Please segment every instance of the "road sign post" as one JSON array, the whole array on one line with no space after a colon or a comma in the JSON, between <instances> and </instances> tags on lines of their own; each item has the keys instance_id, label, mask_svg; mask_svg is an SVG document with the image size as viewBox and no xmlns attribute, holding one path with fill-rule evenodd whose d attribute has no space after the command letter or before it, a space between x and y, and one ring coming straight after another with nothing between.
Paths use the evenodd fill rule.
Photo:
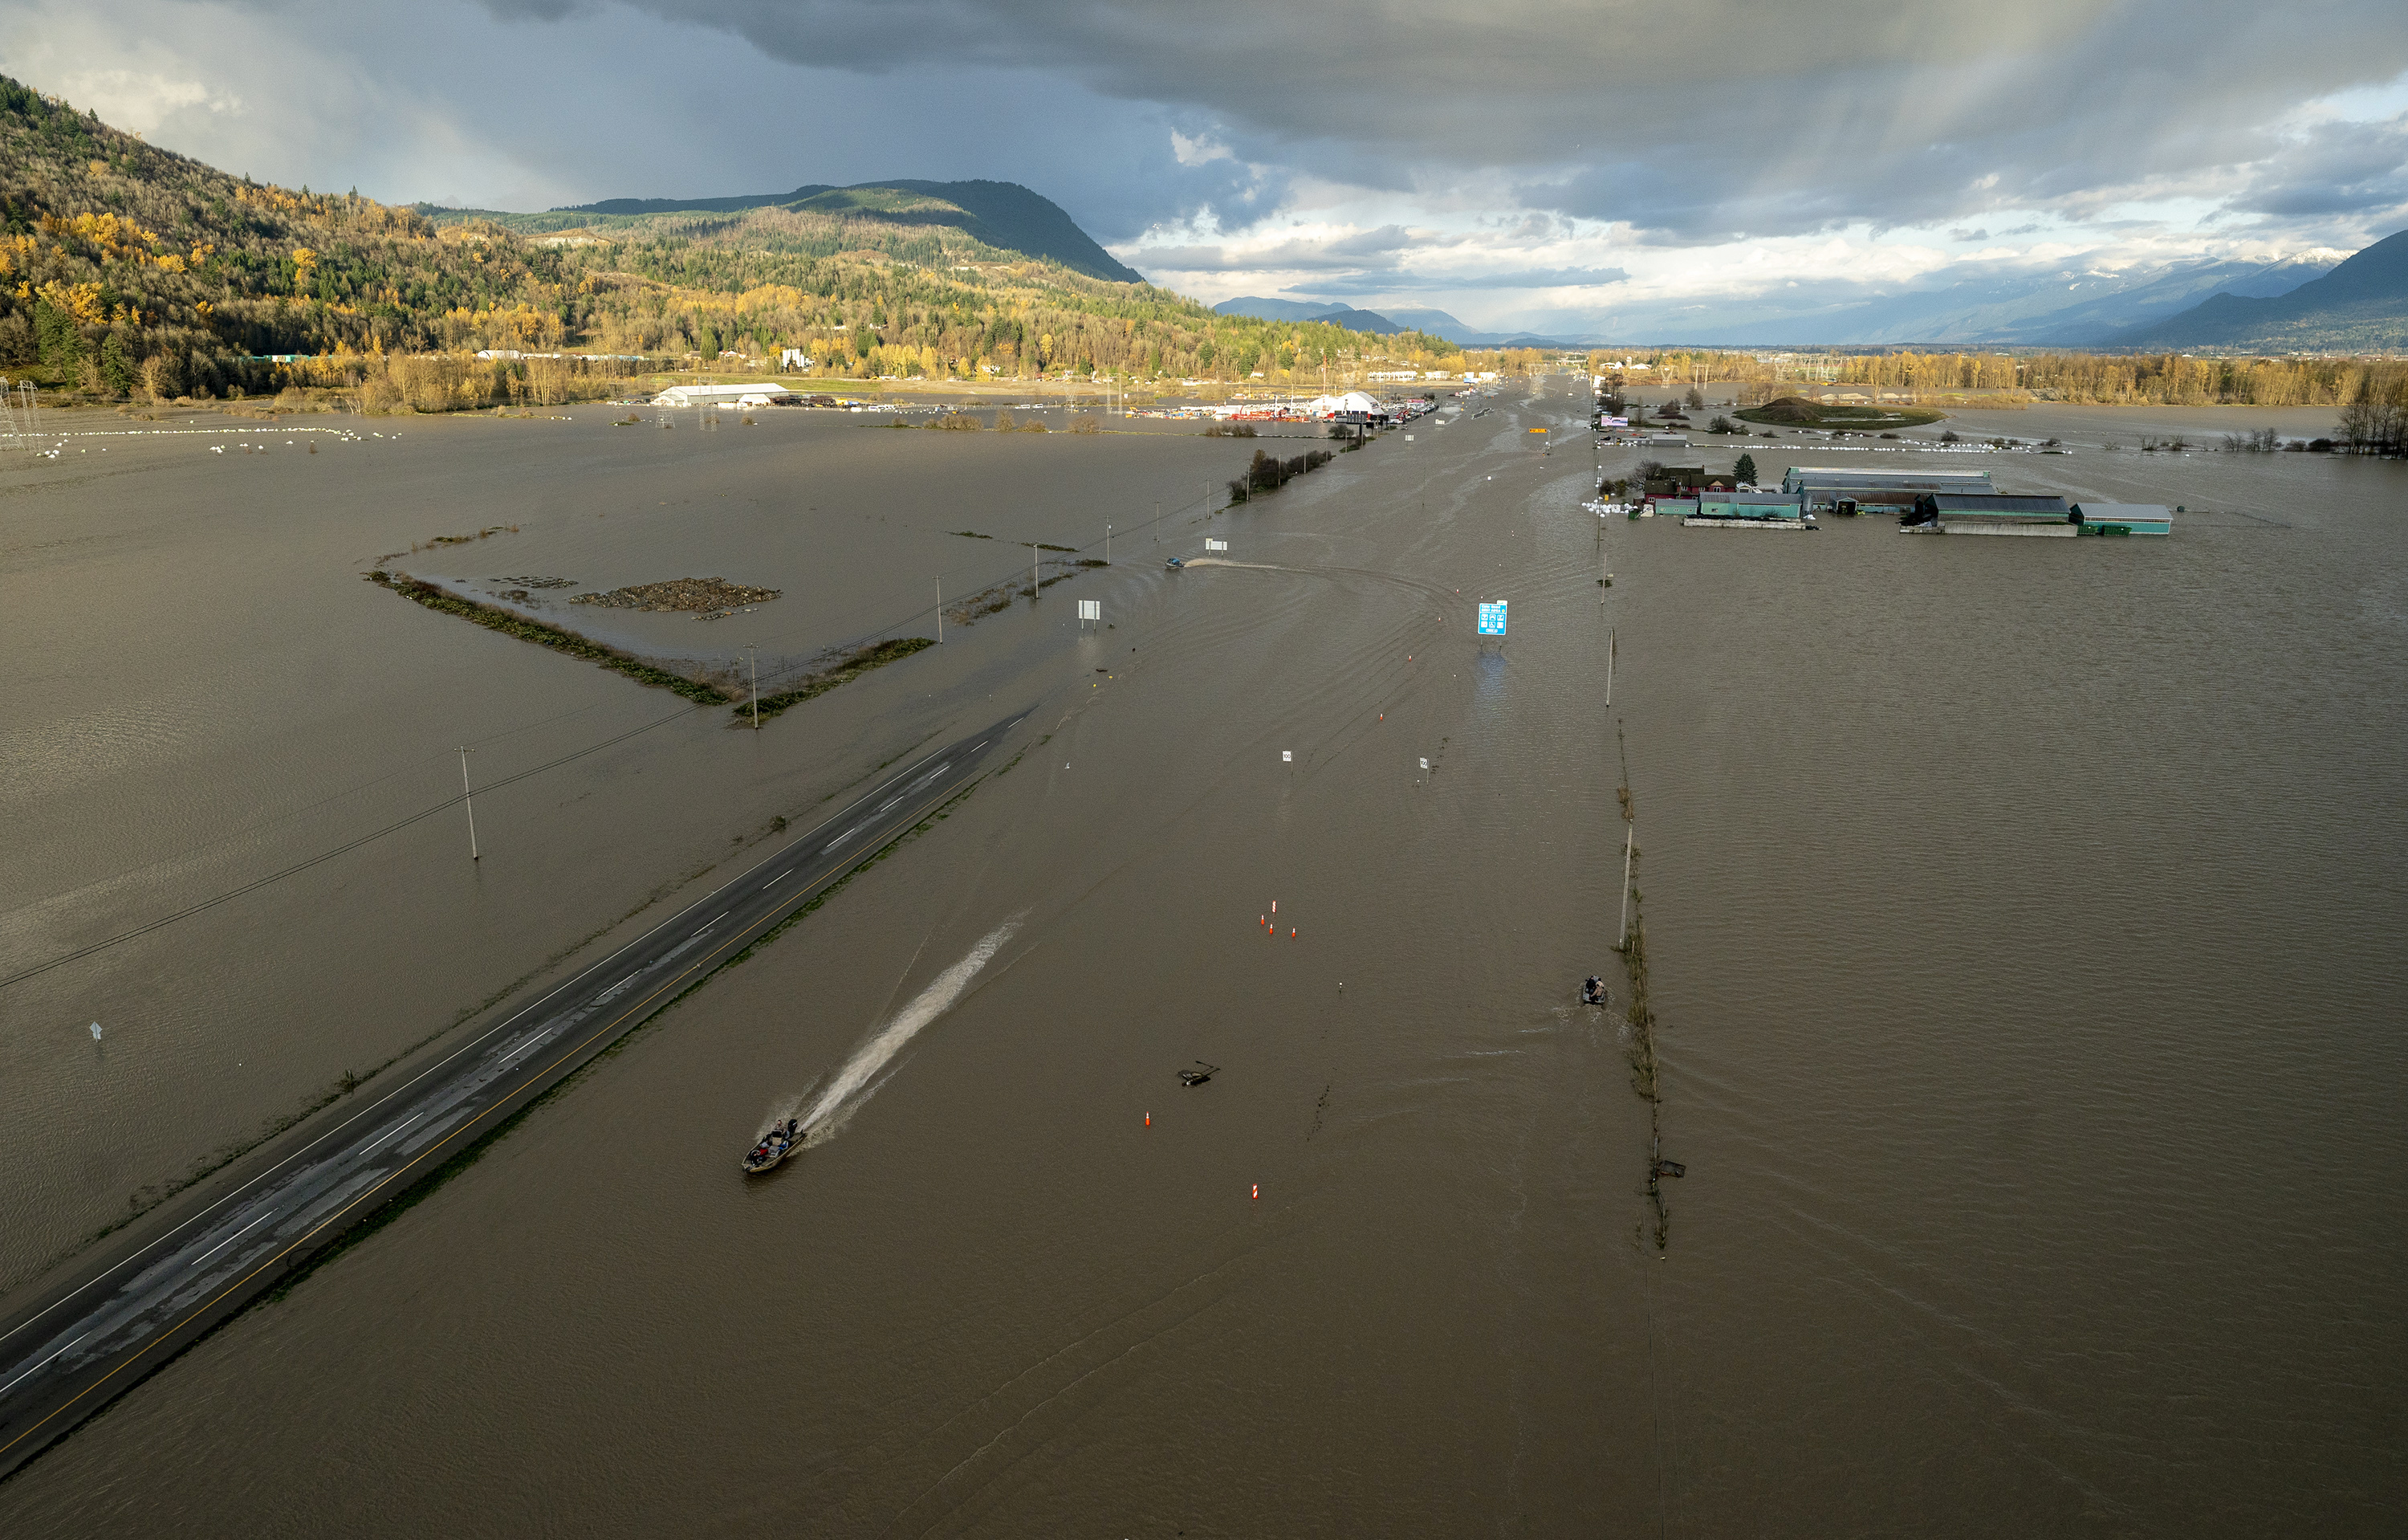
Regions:
<instances>
[{"instance_id":1,"label":"road sign post","mask_svg":"<svg viewBox=\"0 0 2408 1540\"><path fill-rule=\"evenodd\" d=\"M1478 634L1484 636L1503 636L1507 634L1508 601L1481 602L1478 607Z\"/></svg>"}]
</instances>

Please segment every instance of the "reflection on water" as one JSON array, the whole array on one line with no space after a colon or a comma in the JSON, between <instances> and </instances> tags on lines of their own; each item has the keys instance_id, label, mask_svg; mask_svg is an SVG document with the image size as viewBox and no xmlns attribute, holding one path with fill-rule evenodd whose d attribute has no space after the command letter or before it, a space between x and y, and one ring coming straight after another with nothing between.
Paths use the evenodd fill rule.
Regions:
<instances>
[{"instance_id":1,"label":"reflection on water","mask_svg":"<svg viewBox=\"0 0 2408 1540\"><path fill-rule=\"evenodd\" d=\"M1507 664L1506 659L1500 648L1493 644L1484 645L1471 665L1475 699L1484 706L1496 704L1502 698Z\"/></svg>"},{"instance_id":2,"label":"reflection on water","mask_svg":"<svg viewBox=\"0 0 2408 1540\"><path fill-rule=\"evenodd\" d=\"M1110 631L1079 641L1068 610L1023 612L754 734L666 727L568 779L495 803L501 860L469 883L454 828L61 987L7 1048L34 1075L28 1217L121 1202L120 1142L81 1138L65 1109L217 1043L281 1058L429 1019L770 816L997 697L1039 700L1025 757L785 937L680 1005L438 1193L278 1304L251 1312L0 1490L0 1528L53 1534L150 1526L509 1534L538 1521L628 1535L788 1520L817 1533L2378 1533L2400 1504L2401 1353L2408 1125L2397 1106L2408 794L2398 714L2408 646L2385 574L2403 570L2402 467L2294 456L1997 456L2001 485L2189 506L2167 541L1928 540L1865 518L1780 542L1619 520L1609 530L1621 655L1609 714L1586 469L1516 453L1532 407L1504 400L1493 440L1377 444L1222 522L1254 567L1111 573ZM434 746L452 715L479 733L594 734L636 713L551 655L494 648L372 592L319 618L408 660L374 696ZM1644 1241L1645 1118L1609 1029L1566 1005L1612 944L1618 898L1617 725L1627 733L1663 1065L1671 1250ZM884 1091L768 1185L729 1170L762 1107L936 990L951 1003ZM1470 636L1470 593L1512 590L1512 652ZM229 807L188 759L154 768L160 799ZM1024 928L958 992L944 976L1024 910ZM211 1068L195 1099L280 1106ZM2076 438L2087 413L2032 411L2014 430ZM110 1024L106 1072L69 1037L94 1015ZM334 795L380 765L318 771Z\"/></svg>"}]
</instances>

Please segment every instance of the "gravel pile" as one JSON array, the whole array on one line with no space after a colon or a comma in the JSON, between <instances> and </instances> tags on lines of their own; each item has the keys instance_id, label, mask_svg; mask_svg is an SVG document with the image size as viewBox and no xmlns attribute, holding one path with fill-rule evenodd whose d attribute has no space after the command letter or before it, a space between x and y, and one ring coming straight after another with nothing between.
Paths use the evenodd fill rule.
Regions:
<instances>
[{"instance_id":1,"label":"gravel pile","mask_svg":"<svg viewBox=\"0 0 2408 1540\"><path fill-rule=\"evenodd\" d=\"M781 590L738 585L719 577L685 578L621 588L606 592L573 596L568 602L657 612L697 612L766 602L781 597Z\"/></svg>"}]
</instances>

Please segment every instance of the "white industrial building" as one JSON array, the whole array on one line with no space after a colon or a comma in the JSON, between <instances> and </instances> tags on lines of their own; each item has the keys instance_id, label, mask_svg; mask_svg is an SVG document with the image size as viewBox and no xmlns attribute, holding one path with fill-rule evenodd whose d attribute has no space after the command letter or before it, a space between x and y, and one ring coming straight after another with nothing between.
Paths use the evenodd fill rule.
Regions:
<instances>
[{"instance_id":1,"label":"white industrial building","mask_svg":"<svg viewBox=\"0 0 2408 1540\"><path fill-rule=\"evenodd\" d=\"M687 407L718 406L742 408L801 404L799 398L785 385L767 381L728 384L681 384L668 387L653 398L652 404L659 407Z\"/></svg>"},{"instance_id":2,"label":"white industrial building","mask_svg":"<svg viewBox=\"0 0 2408 1540\"><path fill-rule=\"evenodd\" d=\"M1304 413L1311 418L1326 420L1341 414L1384 415L1387 410L1382 403L1364 392L1350 391L1340 394L1320 396L1304 406Z\"/></svg>"}]
</instances>

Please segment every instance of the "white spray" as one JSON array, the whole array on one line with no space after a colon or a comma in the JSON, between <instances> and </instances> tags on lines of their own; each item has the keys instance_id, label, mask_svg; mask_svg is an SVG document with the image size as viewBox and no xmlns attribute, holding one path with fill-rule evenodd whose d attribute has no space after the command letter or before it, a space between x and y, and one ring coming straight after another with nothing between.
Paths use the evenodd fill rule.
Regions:
<instances>
[{"instance_id":1,"label":"white spray","mask_svg":"<svg viewBox=\"0 0 2408 1540\"><path fill-rule=\"evenodd\" d=\"M1017 915L983 937L965 957L948 969L865 1042L811 1104L803 1120L804 1137L817 1143L834 1135L857 1106L876 1090L879 1074L915 1036L957 1001L976 975L1021 926Z\"/></svg>"}]
</instances>

